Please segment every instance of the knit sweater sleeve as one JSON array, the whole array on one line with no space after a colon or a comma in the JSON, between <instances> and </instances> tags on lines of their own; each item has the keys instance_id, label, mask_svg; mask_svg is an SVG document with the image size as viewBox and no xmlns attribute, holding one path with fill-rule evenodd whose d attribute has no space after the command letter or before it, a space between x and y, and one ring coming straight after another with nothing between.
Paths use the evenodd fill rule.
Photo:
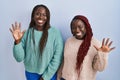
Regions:
<instances>
[{"instance_id":1,"label":"knit sweater sleeve","mask_svg":"<svg viewBox=\"0 0 120 80\"><path fill-rule=\"evenodd\" d=\"M95 70L102 71L104 70L108 62L107 63L108 59L107 61L108 57L108 53L106 53L98 51L98 52L95 56L93 60L93 67Z\"/></svg>"},{"instance_id":2,"label":"knit sweater sleeve","mask_svg":"<svg viewBox=\"0 0 120 80\"><path fill-rule=\"evenodd\" d=\"M55 39L54 46L54 50L55 50L52 58L49 64L48 65L47 69L45 71L42 76L44 80L50 80L57 71L62 61L63 55L63 42L62 37L59 31L58 30L54 32L57 32L55 33L54 33L56 37Z\"/></svg>"},{"instance_id":3,"label":"knit sweater sleeve","mask_svg":"<svg viewBox=\"0 0 120 80\"><path fill-rule=\"evenodd\" d=\"M103 53L105 52L97 51L95 48L95 52L96 54L93 59L93 64L92 65L94 70L101 71L102 71L106 68L108 61L108 53ZM94 45L98 47L101 47L102 43L96 39L94 37L92 41L94 42L92 42L93 44Z\"/></svg>"},{"instance_id":4,"label":"knit sweater sleeve","mask_svg":"<svg viewBox=\"0 0 120 80\"><path fill-rule=\"evenodd\" d=\"M25 32L22 38L20 43L16 44L14 44L13 49L13 55L17 62L19 62L23 61L25 56L25 51L24 53L25 49L24 51L25 44L26 34L28 33Z\"/></svg>"}]
</instances>

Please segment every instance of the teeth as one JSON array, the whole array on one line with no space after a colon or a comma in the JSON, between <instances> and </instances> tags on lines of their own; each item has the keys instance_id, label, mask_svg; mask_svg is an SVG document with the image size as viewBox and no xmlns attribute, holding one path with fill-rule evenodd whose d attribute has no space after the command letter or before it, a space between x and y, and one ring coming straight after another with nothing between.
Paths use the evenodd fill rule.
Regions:
<instances>
[{"instance_id":1,"label":"teeth","mask_svg":"<svg viewBox=\"0 0 120 80\"><path fill-rule=\"evenodd\" d=\"M44 22L42 20L38 20L39 24L40 23Z\"/></svg>"},{"instance_id":2,"label":"teeth","mask_svg":"<svg viewBox=\"0 0 120 80\"><path fill-rule=\"evenodd\" d=\"M81 35L83 33L80 32L75 35Z\"/></svg>"}]
</instances>

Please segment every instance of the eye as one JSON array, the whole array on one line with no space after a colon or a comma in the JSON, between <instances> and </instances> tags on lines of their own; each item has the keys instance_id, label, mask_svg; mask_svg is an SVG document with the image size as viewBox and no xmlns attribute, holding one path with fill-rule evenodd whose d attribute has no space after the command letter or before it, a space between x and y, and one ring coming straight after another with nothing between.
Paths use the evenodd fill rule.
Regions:
<instances>
[{"instance_id":1,"label":"eye","mask_svg":"<svg viewBox=\"0 0 120 80\"><path fill-rule=\"evenodd\" d=\"M43 16L46 16L45 12L44 14L40 14Z\"/></svg>"},{"instance_id":2,"label":"eye","mask_svg":"<svg viewBox=\"0 0 120 80\"><path fill-rule=\"evenodd\" d=\"M46 13L41 13L37 12L36 11L35 16L42 16L46 17Z\"/></svg>"},{"instance_id":3,"label":"eye","mask_svg":"<svg viewBox=\"0 0 120 80\"><path fill-rule=\"evenodd\" d=\"M39 13L35 13L35 16L39 16L40 14Z\"/></svg>"},{"instance_id":4,"label":"eye","mask_svg":"<svg viewBox=\"0 0 120 80\"><path fill-rule=\"evenodd\" d=\"M80 30L81 28L82 30L83 26L78 26Z\"/></svg>"},{"instance_id":5,"label":"eye","mask_svg":"<svg viewBox=\"0 0 120 80\"><path fill-rule=\"evenodd\" d=\"M85 27L86 26L82 25L77 27L79 27L79 29L83 30Z\"/></svg>"},{"instance_id":6,"label":"eye","mask_svg":"<svg viewBox=\"0 0 120 80\"><path fill-rule=\"evenodd\" d=\"M75 25L73 28L72 26L72 30L76 30L76 29Z\"/></svg>"}]
</instances>

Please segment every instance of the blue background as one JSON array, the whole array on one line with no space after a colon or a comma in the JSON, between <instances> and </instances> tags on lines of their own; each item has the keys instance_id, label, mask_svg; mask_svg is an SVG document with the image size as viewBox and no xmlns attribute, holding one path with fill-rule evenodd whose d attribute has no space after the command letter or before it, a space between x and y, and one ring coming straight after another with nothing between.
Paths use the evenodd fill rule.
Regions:
<instances>
[{"instance_id":1,"label":"blue background","mask_svg":"<svg viewBox=\"0 0 120 80\"><path fill-rule=\"evenodd\" d=\"M12 26L10 25L16 21L19 22L21 22L22 26L22 30L27 29L30 21L31 13L32 10L35 5L39 4L43 4L47 6L50 10L51 14L51 25L57 28L61 31L64 40L65 42L68 37L72 36L70 30L70 23L73 17L78 14L84 15L88 18L93 30L94 35L98 40L103 41L101 40L105 37L111 38L109 39L113 40L113 46L117 47L116 48L115 50L109 53L109 57L108 61L109 61L107 68L104 71L97 74L97 80L119 80L120 76L120 39L119 35L120 31L119 32L120 20L120 4L119 6L120 0L1 0L0 3L0 80L25 80L24 72L24 68L23 63L17 63L13 57L12 49L13 47L13 43L14 41L9 29Z\"/></svg>"}]
</instances>

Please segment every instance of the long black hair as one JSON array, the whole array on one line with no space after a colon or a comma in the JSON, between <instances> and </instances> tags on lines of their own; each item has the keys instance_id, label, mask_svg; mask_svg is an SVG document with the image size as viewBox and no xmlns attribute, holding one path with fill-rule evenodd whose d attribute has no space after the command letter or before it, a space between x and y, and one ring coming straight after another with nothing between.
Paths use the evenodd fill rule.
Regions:
<instances>
[{"instance_id":1,"label":"long black hair","mask_svg":"<svg viewBox=\"0 0 120 80\"><path fill-rule=\"evenodd\" d=\"M48 30L50 27L50 12L48 8L44 5L40 4L42 5L36 5L33 9L31 16L31 20L29 25L29 29L32 28L33 28L32 34L33 42L34 46L35 45L34 34L33 36L34 32L34 28L36 25L34 20L34 16L35 12L39 7L43 7L46 11L47 20L43 28L43 31L42 36L40 40L39 46L41 55L43 51L45 46L46 46L46 44L48 36Z\"/></svg>"}]
</instances>

